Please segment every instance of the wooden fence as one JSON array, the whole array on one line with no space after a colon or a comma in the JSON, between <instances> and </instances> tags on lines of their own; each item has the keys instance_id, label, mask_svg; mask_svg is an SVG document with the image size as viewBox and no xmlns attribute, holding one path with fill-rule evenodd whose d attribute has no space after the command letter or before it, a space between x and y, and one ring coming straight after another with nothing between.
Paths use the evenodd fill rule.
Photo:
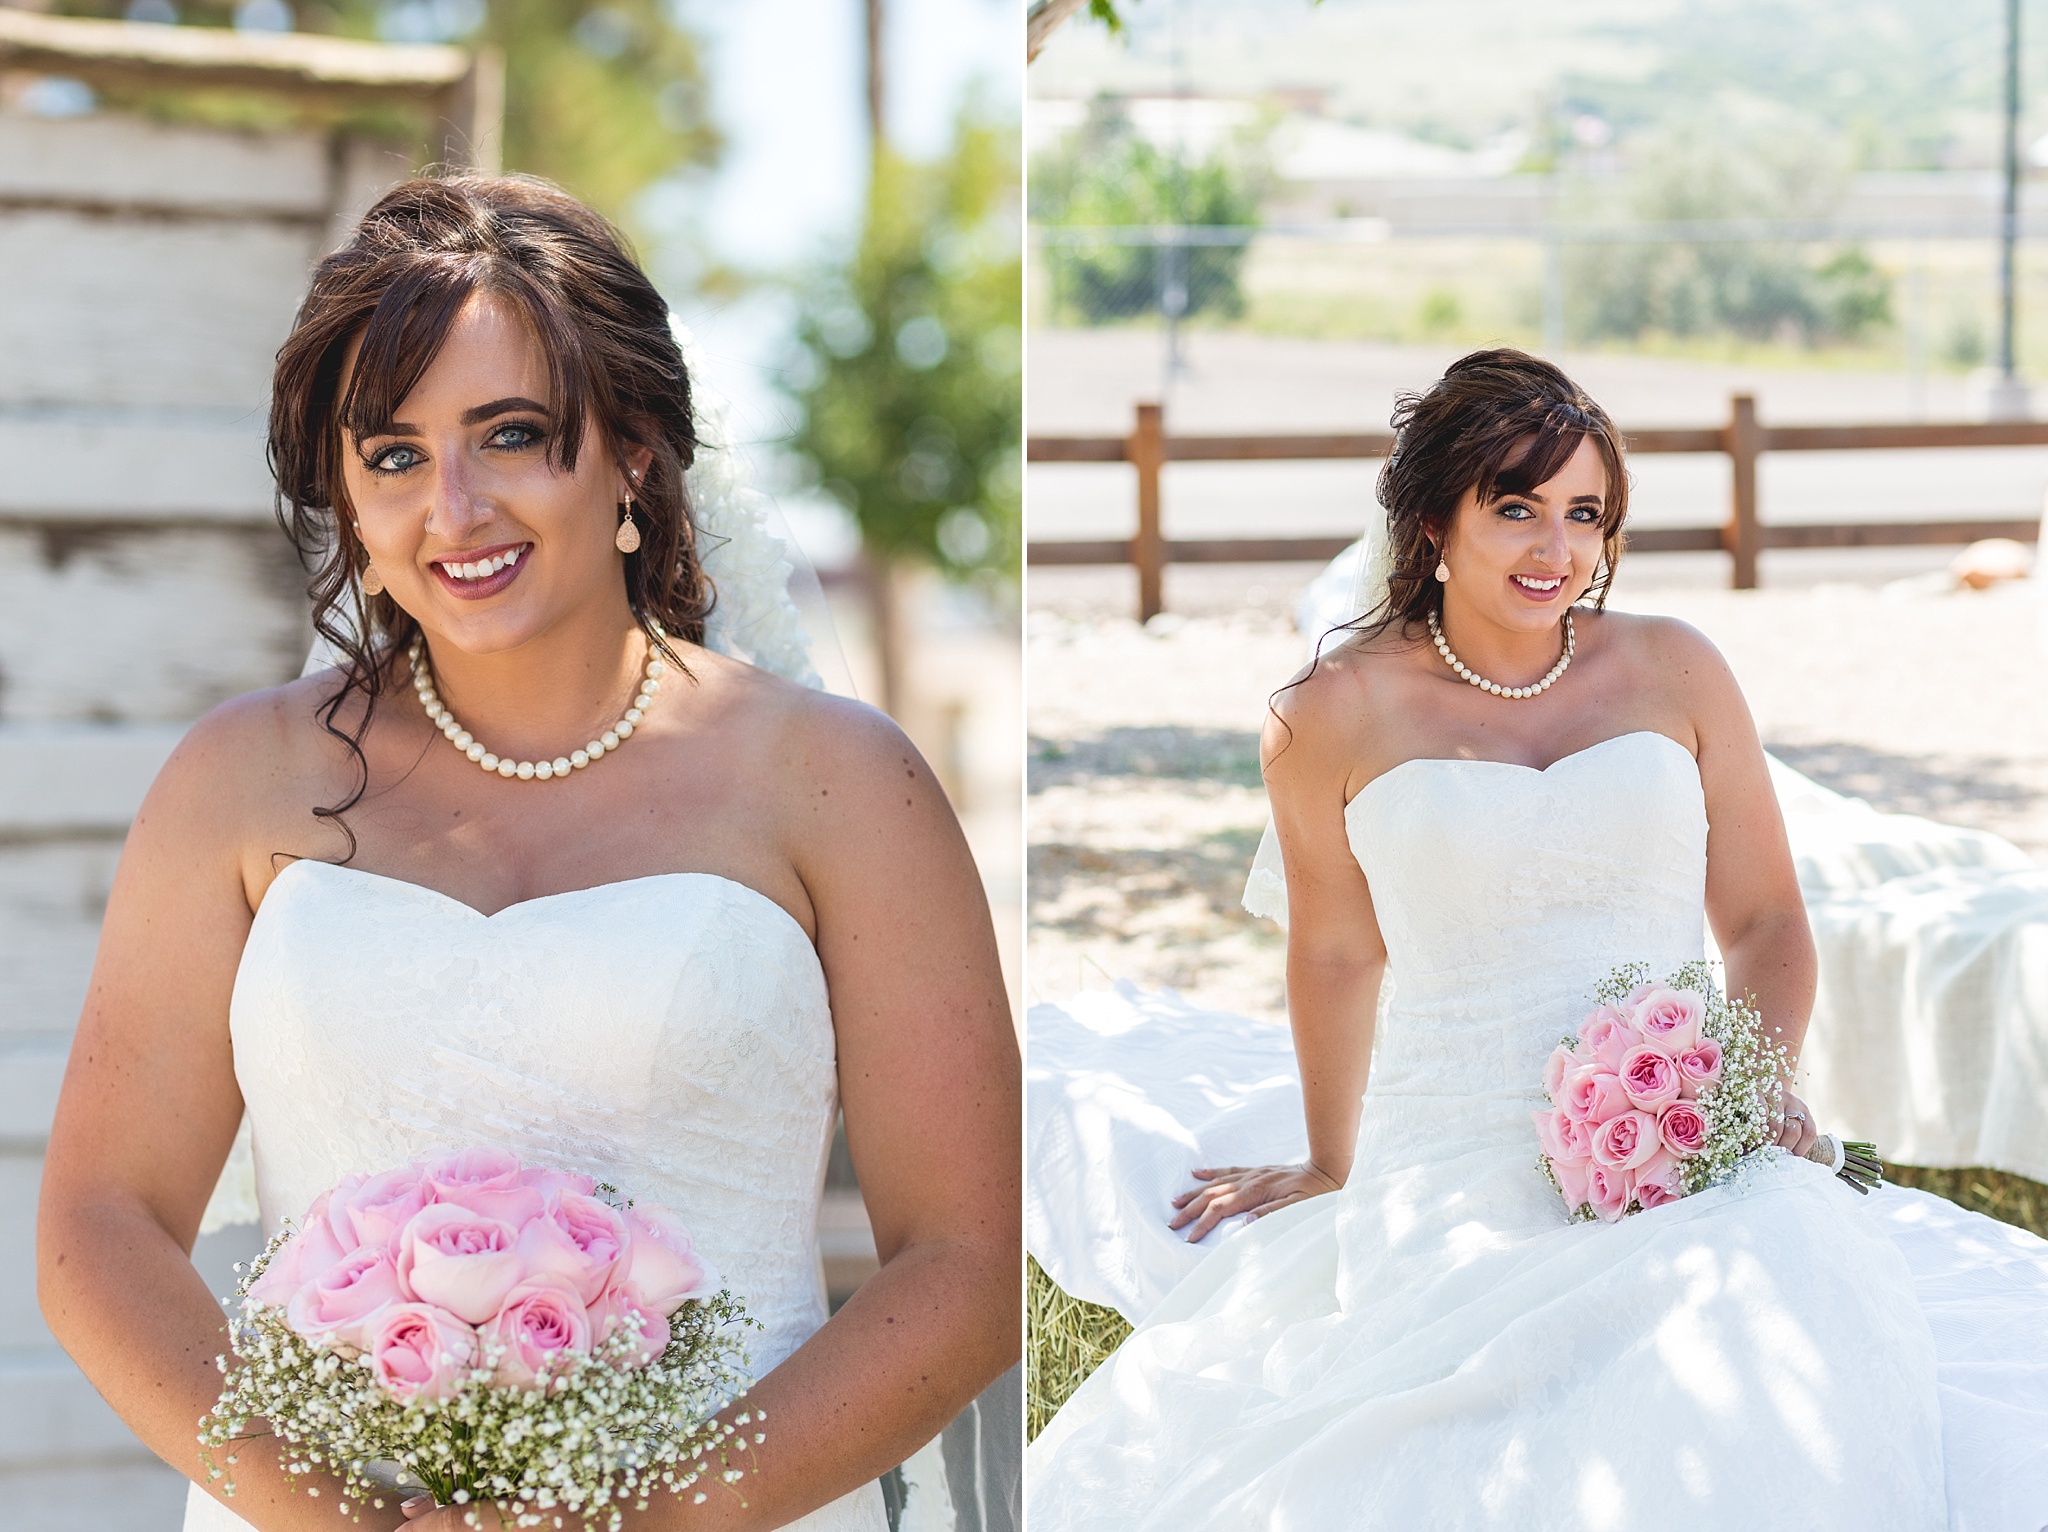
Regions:
<instances>
[{"instance_id":1,"label":"wooden fence","mask_svg":"<svg viewBox=\"0 0 2048 1532\"><path fill-rule=\"evenodd\" d=\"M2040 522L2035 518L1790 524L1761 522L1758 514L1757 461L1764 452L2048 446L2048 421L1918 424L1906 423L1776 426L1759 421L1753 395L1732 395L1729 419L1721 426L1656 428L1623 432L1630 454L1724 453L1732 460L1732 492L1728 519L1721 525L1643 528L1629 533L1632 552L1723 551L1731 555L1733 588L1754 589L1762 549L1961 544L1992 536L2036 541ZM1139 404L1128 436L1030 436L1027 461L1073 463L1127 462L1136 470L1138 529L1135 538L1027 542L1027 562L1033 566L1131 564L1138 570L1140 620L1163 611L1163 574L1166 564L1325 561L1356 539L1330 536L1168 540L1161 531L1161 470L1167 462L1275 461L1385 458L1393 443L1392 433L1234 436L1168 436L1159 404Z\"/></svg>"}]
</instances>

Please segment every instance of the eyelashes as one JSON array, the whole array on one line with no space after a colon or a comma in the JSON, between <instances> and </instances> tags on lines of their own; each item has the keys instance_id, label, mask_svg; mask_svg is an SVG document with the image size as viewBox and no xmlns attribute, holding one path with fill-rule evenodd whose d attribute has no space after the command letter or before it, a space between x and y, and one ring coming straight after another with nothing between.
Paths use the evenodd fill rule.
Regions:
<instances>
[{"instance_id":1,"label":"eyelashes","mask_svg":"<svg viewBox=\"0 0 2048 1532\"><path fill-rule=\"evenodd\" d=\"M362 465L367 472L380 477L391 478L401 476L419 465L425 458L418 448L408 443L396 443L361 456ZM522 422L509 422L493 428L483 443L485 450L522 451L543 445L547 435L538 425Z\"/></svg>"}]
</instances>

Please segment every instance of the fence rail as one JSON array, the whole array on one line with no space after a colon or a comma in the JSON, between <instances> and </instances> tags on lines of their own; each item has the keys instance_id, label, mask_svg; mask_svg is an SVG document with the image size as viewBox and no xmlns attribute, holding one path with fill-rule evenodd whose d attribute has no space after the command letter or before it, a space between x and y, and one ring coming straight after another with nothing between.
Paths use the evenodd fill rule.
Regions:
<instances>
[{"instance_id":1,"label":"fence rail","mask_svg":"<svg viewBox=\"0 0 2048 1532\"><path fill-rule=\"evenodd\" d=\"M1641 552L1726 551L1731 557L1731 584L1739 590L1756 587L1758 554L1766 548L1828 548L1961 544L1992 536L2037 541L2041 522L2033 518L1767 524L1758 519L1756 461L1767 451L1839 451L2048 446L2048 421L2000 421L1977 423L1901 423L1771 426L1759 421L1752 395L1732 395L1728 422L1720 426L1649 428L1622 433L1630 454L1727 454L1732 464L1730 516L1720 525L1646 528L1629 533L1628 547ZM1282 461L1385 458L1394 443L1389 432L1276 435L1169 436L1159 404L1140 403L1127 436L1033 436L1027 439L1027 460L1036 463L1129 463L1136 472L1138 531L1132 539L1034 540L1025 545L1028 564L1044 566L1132 564L1138 572L1140 620L1163 611L1163 571L1171 563L1327 561L1354 540L1340 537L1166 539L1161 530L1161 471L1167 462Z\"/></svg>"}]
</instances>

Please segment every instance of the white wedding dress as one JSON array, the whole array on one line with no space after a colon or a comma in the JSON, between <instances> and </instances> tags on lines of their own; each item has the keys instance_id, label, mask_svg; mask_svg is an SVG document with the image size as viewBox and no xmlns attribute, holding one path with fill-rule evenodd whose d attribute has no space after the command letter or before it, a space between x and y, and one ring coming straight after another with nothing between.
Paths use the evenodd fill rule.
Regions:
<instances>
[{"instance_id":1,"label":"white wedding dress","mask_svg":"<svg viewBox=\"0 0 2048 1532\"><path fill-rule=\"evenodd\" d=\"M229 1013L235 1066L253 1135L258 1200L267 1234L348 1172L375 1172L476 1142L503 1146L534 1162L571 1168L671 1208L763 1329L748 1347L756 1377L785 1358L826 1321L816 1225L837 1100L835 1040L822 967L802 928L769 898L723 876L684 873L638 878L521 902L488 917L429 888L307 859L282 870L259 907L238 970ZM871 1484L789 1525L805 1532L882 1532L886 1523L880 1488ZM188 1499L185 1532L246 1532L247 1524L194 1487Z\"/></svg>"},{"instance_id":2,"label":"white wedding dress","mask_svg":"<svg viewBox=\"0 0 2048 1532\"><path fill-rule=\"evenodd\" d=\"M1049 1424L1027 1452L1027 1522L1033 1532L1420 1529L1880 1532L2034 1532L2048 1521L2048 1244L1920 1194L1886 1188L1866 1199L1813 1163L1769 1155L1732 1183L1611 1225L1573 1223L1539 1170L1532 1122L1544 1056L1587 1012L1592 987L1618 965L1641 960L1661 974L1702 955L1707 823L1691 754L1661 733L1616 737L1539 771L1494 761L1410 760L1369 783L1347 808L1348 839L1369 879L1389 956L1392 995L1379 1027L1349 1185L1244 1226L1182 1280ZM1183 1051L1142 1061L1127 1050L1122 1090L1204 1070ZM1032 1051L1034 1081L1062 1066Z\"/></svg>"}]
</instances>

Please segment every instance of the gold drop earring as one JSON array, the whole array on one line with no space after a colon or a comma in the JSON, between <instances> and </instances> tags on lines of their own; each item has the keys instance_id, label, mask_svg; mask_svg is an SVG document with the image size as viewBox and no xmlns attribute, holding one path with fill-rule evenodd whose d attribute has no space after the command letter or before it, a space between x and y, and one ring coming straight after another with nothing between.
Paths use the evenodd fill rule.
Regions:
<instances>
[{"instance_id":1,"label":"gold drop earring","mask_svg":"<svg viewBox=\"0 0 2048 1532\"><path fill-rule=\"evenodd\" d=\"M366 597L374 597L383 593L386 589L385 580L366 556L365 564L360 575L360 585ZM361 535L359 523L353 523L359 542Z\"/></svg>"},{"instance_id":2,"label":"gold drop earring","mask_svg":"<svg viewBox=\"0 0 2048 1532\"><path fill-rule=\"evenodd\" d=\"M622 554L632 554L641 547L642 537L633 517L633 501L630 491L626 493L623 505L624 514L615 536L615 546ZM635 472L633 476L636 480L639 474Z\"/></svg>"},{"instance_id":3,"label":"gold drop earring","mask_svg":"<svg viewBox=\"0 0 2048 1532\"><path fill-rule=\"evenodd\" d=\"M1448 583L1450 576L1447 562L1440 558L1435 570L1435 579L1441 583Z\"/></svg>"}]
</instances>

